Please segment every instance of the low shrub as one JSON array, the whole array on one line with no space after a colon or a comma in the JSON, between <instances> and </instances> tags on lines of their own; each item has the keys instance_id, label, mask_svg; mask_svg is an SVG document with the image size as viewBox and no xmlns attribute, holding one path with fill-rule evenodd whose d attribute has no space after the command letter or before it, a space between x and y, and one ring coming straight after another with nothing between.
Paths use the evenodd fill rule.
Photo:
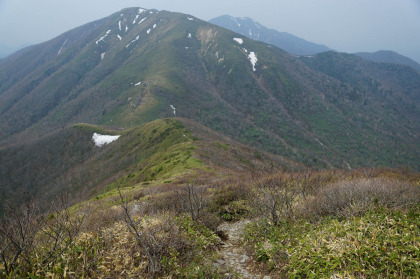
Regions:
<instances>
[{"instance_id":1,"label":"low shrub","mask_svg":"<svg viewBox=\"0 0 420 279\"><path fill-rule=\"evenodd\" d=\"M323 216L330 215L342 217L357 215L363 214L367 210L373 206L380 205L388 207L400 207L409 206L420 202L420 187L414 185L409 182L393 179L379 177L368 179L364 178L360 179L344 180L331 184L320 190L317 195L308 200L303 206L301 213L308 216Z\"/></svg>"},{"instance_id":2,"label":"low shrub","mask_svg":"<svg viewBox=\"0 0 420 279\"><path fill-rule=\"evenodd\" d=\"M218 215L222 220L230 222L233 221L238 221L250 215L250 209L246 201L245 200L242 200L238 201L234 201L226 205L221 207L218 211Z\"/></svg>"},{"instance_id":3,"label":"low shrub","mask_svg":"<svg viewBox=\"0 0 420 279\"><path fill-rule=\"evenodd\" d=\"M295 179L295 177L281 173L275 175L256 180L252 183L253 187L253 191L249 198L251 205L259 216L268 220L277 226L284 219L293 217L294 211L296 204L296 200L300 192L300 185L299 181Z\"/></svg>"}]
</instances>

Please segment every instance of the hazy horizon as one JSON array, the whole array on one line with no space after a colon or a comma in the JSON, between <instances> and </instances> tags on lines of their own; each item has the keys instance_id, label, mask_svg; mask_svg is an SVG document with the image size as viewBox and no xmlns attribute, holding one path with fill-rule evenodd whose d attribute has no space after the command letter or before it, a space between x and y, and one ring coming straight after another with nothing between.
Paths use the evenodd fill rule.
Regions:
<instances>
[{"instance_id":1,"label":"hazy horizon","mask_svg":"<svg viewBox=\"0 0 420 279\"><path fill-rule=\"evenodd\" d=\"M393 50L420 63L420 1L414 0L372 0L368 1L358 0L324 0L314 1L308 0L290 1L280 0L275 2L266 0L262 0L257 4L247 1L225 1L215 0L205 3L188 0L173 1L169 2L161 0L152 1L126 0L117 1L107 0L74 1L26 0L15 1L9 0L0 0L0 45L8 46L16 48L49 40L71 29L92 21L108 16L124 8L131 7L139 7L151 9L165 10L190 14L204 20L208 20L223 15L229 15L237 17L249 17L270 28L289 33L312 42L325 45L332 49L342 52L373 52L381 50Z\"/></svg>"}]
</instances>

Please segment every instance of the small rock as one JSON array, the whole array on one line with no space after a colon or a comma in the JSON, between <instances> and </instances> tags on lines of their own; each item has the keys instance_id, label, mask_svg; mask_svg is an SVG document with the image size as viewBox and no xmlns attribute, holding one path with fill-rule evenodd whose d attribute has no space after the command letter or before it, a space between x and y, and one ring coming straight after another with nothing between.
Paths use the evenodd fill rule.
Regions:
<instances>
[{"instance_id":1,"label":"small rock","mask_svg":"<svg viewBox=\"0 0 420 279\"><path fill-rule=\"evenodd\" d=\"M242 259L240 261L241 263L245 263L247 259L248 261L249 257L246 255L242 255Z\"/></svg>"}]
</instances>

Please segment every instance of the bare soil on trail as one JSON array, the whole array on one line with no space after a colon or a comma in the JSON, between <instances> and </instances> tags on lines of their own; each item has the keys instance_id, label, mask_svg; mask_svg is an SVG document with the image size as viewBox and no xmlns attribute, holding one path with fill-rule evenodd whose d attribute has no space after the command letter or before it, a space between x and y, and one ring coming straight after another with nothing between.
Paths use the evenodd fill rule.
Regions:
<instances>
[{"instance_id":1,"label":"bare soil on trail","mask_svg":"<svg viewBox=\"0 0 420 279\"><path fill-rule=\"evenodd\" d=\"M247 220L242 220L234 223L222 223L217 230L221 231L225 238L225 240L220 248L218 257L214 264L218 267L220 272L225 275L225 278L235 278L260 279L271 279L271 276L264 275L254 271L255 265L250 254L249 256L241 242L241 238L245 225L251 221Z\"/></svg>"}]
</instances>

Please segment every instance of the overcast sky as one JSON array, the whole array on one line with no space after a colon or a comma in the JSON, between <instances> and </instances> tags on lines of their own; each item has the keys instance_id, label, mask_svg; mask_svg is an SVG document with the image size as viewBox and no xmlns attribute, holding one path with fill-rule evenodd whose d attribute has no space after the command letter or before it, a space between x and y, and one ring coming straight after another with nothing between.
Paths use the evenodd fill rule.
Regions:
<instances>
[{"instance_id":1,"label":"overcast sky","mask_svg":"<svg viewBox=\"0 0 420 279\"><path fill-rule=\"evenodd\" d=\"M250 17L268 27L281 31L287 32L313 42L322 44L339 51L350 52L386 50L394 50L420 62L420 0L260 0L256 1L244 0L214 0L208 1L186 0L65 0L0 0L0 44L13 47L42 42L52 38L68 30L88 22L105 17L126 7L139 7L180 12L193 15L204 20L227 14L240 17Z\"/></svg>"}]
</instances>

